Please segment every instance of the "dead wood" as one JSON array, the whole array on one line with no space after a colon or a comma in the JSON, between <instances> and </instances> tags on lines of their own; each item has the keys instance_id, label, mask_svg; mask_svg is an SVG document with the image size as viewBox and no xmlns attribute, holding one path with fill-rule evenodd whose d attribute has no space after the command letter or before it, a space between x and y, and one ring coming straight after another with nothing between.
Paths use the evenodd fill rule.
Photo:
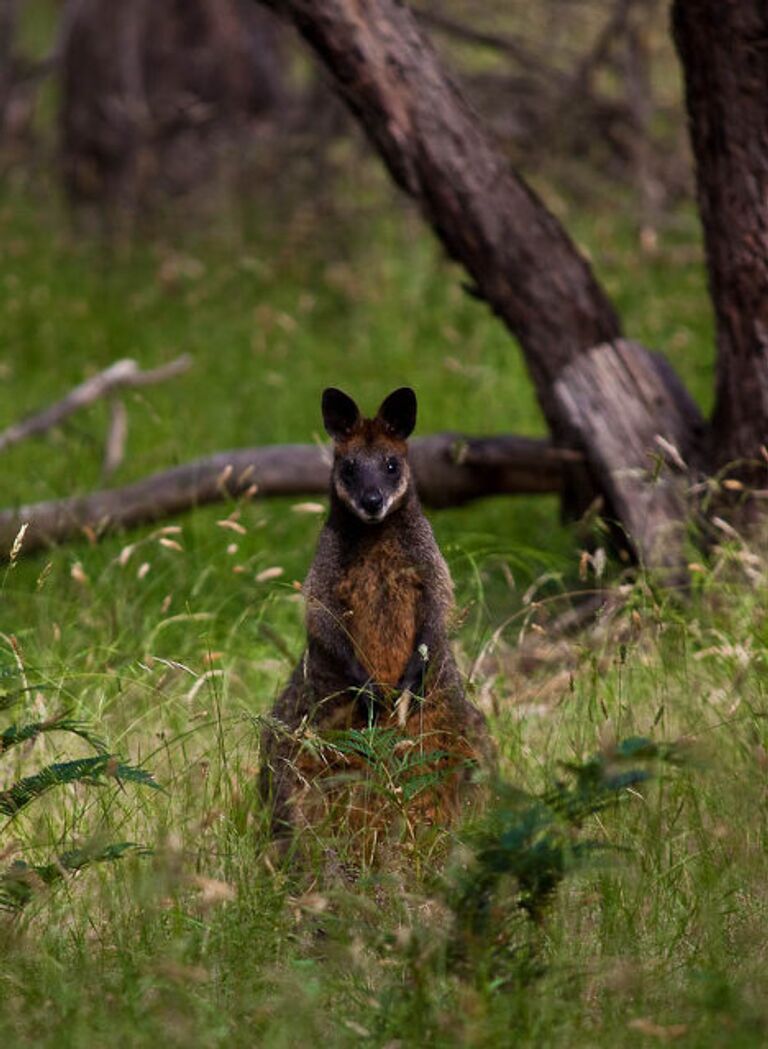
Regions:
<instances>
[{"instance_id":1,"label":"dead wood","mask_svg":"<svg viewBox=\"0 0 768 1049\"><path fill-rule=\"evenodd\" d=\"M181 374L191 366L192 358L185 354L152 370L142 371L134 360L124 359L116 362L71 390L63 399L15 424L0 433L0 452L28 438L41 435L56 426L73 413L120 389L156 384Z\"/></svg>"},{"instance_id":2,"label":"dead wood","mask_svg":"<svg viewBox=\"0 0 768 1049\"><path fill-rule=\"evenodd\" d=\"M110 405L110 417L102 465L102 479L105 480L115 472L124 460L128 426L128 417L124 402L118 398L112 398Z\"/></svg>"},{"instance_id":3,"label":"dead wood","mask_svg":"<svg viewBox=\"0 0 768 1049\"><path fill-rule=\"evenodd\" d=\"M85 536L93 540L109 532L155 521L206 503L246 496L293 496L325 493L328 487L330 454L327 448L318 445L279 445L221 452L151 476L124 487L103 490L82 496L36 503L0 512L0 557L6 559L23 523L28 525L20 554L28 554L50 545ZM411 441L411 460L419 492L427 505L444 508L488 495L559 492L565 465L580 460L578 453L554 447L548 441L505 435L486 438L471 438L445 432Z\"/></svg>"}]
</instances>

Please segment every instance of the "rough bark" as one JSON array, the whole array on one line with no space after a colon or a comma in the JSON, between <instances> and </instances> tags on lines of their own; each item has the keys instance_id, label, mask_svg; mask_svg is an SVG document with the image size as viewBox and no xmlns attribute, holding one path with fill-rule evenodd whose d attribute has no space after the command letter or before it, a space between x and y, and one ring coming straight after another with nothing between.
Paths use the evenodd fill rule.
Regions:
<instances>
[{"instance_id":1,"label":"rough bark","mask_svg":"<svg viewBox=\"0 0 768 1049\"><path fill-rule=\"evenodd\" d=\"M223 452L154 475L124 487L99 491L85 496L48 501L0 512L0 560L6 559L22 525L28 524L20 554L28 554L50 545L83 536L96 538L106 533L157 520L211 502L251 494L261 496L294 496L326 493L328 487L330 455L326 449L315 445L281 445ZM559 492L565 465L580 461L578 453L553 447L546 441L505 435L478 439L446 433L412 440L410 456L418 489L425 504L443 508L488 495Z\"/></svg>"},{"instance_id":2,"label":"rough bark","mask_svg":"<svg viewBox=\"0 0 768 1049\"><path fill-rule=\"evenodd\" d=\"M716 402L712 422L712 455L715 468L735 463L737 473L752 486L764 487L768 478L768 465L760 450L768 439L768 6L764 0L676 0L673 6L674 36L684 71L691 137L696 161L699 206L704 230L711 291L716 313L718 354Z\"/></svg>"},{"instance_id":3,"label":"rough bark","mask_svg":"<svg viewBox=\"0 0 768 1049\"><path fill-rule=\"evenodd\" d=\"M627 538L630 543L643 535L642 555L649 565L670 570L669 582L682 582L680 559L689 511L687 495L690 469L697 459L703 426L697 409L666 360L627 340L619 339L583 353L560 374L553 387L564 417L571 422L585 448L600 449L601 457L590 464L600 490L609 494L612 511L625 528L632 529Z\"/></svg>"},{"instance_id":4,"label":"rough bark","mask_svg":"<svg viewBox=\"0 0 768 1049\"><path fill-rule=\"evenodd\" d=\"M640 558L656 564L660 553L656 527L679 530L686 511L683 485L672 476L664 486L645 481L657 433L672 444L689 446L689 424L697 413L678 383L672 392L652 356L640 346L622 341L618 317L587 263L555 219L510 166L446 73L407 6L394 0L274 0L270 5L290 19L333 75L337 87L381 155L394 179L417 203L451 255L468 269L477 295L485 300L519 339L554 439L585 451L592 472ZM679 563L680 546L664 541L662 564ZM614 421L621 426L622 443L613 438Z\"/></svg>"},{"instance_id":5,"label":"rough bark","mask_svg":"<svg viewBox=\"0 0 768 1049\"><path fill-rule=\"evenodd\" d=\"M392 0L276 0L270 6L289 16L332 73L339 90L382 156L397 184L417 200L451 255L464 264L476 284L476 290L519 335L531 370L550 410L549 388L559 370L585 349L620 336L620 324L611 303L599 287L587 263L556 220L512 169L448 75L407 7Z\"/></svg>"}]
</instances>

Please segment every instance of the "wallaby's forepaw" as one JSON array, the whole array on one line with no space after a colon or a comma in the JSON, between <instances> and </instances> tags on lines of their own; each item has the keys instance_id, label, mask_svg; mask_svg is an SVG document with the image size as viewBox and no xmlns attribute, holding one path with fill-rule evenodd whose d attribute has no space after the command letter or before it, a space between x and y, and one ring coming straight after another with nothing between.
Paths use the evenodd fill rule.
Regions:
<instances>
[{"instance_id":1,"label":"wallaby's forepaw","mask_svg":"<svg viewBox=\"0 0 768 1049\"><path fill-rule=\"evenodd\" d=\"M377 722L381 711L385 709L391 691L384 686L369 680L355 689L358 701L365 713L366 719L369 725Z\"/></svg>"},{"instance_id":2,"label":"wallaby's forepaw","mask_svg":"<svg viewBox=\"0 0 768 1049\"><path fill-rule=\"evenodd\" d=\"M429 656L426 644L420 644L415 649L397 686L398 691L402 692L407 691L416 696L423 696L424 692Z\"/></svg>"}]
</instances>

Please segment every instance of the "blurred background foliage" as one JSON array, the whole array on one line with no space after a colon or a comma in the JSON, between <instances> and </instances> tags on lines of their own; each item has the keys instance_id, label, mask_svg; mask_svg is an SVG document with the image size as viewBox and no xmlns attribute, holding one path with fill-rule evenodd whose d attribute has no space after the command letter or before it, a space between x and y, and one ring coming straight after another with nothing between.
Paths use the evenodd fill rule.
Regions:
<instances>
[{"instance_id":1,"label":"blurred background foliage","mask_svg":"<svg viewBox=\"0 0 768 1049\"><path fill-rule=\"evenodd\" d=\"M1 53L0 122L6 166L35 150L49 154L56 138L62 176L72 197L135 211L160 198L204 185L209 195L214 175L232 180L228 188L271 199L302 185L301 173L310 179L313 197L322 189L336 196L328 181L337 168L360 163L360 142L346 114L292 33L261 5L245 0L110 4L108 0L3 0L4 45ZM421 22L474 105L527 176L542 175L584 199L592 198L603 182L637 191L643 221L652 226L659 214L689 193L690 168L680 101L680 78L668 29L666 5L658 0L546 0L534 5L458 0L437 4L422 0L414 5Z\"/></svg>"}]
</instances>

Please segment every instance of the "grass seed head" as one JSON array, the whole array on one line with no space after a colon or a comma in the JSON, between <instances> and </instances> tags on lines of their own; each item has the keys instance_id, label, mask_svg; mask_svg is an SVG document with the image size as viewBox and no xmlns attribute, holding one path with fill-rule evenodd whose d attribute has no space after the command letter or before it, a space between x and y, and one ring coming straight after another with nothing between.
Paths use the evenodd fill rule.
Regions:
<instances>
[{"instance_id":1,"label":"grass seed head","mask_svg":"<svg viewBox=\"0 0 768 1049\"><path fill-rule=\"evenodd\" d=\"M284 568L278 566L274 566L265 569L258 573L255 578L258 583L266 582L281 577L284 573Z\"/></svg>"},{"instance_id":2,"label":"grass seed head","mask_svg":"<svg viewBox=\"0 0 768 1049\"><path fill-rule=\"evenodd\" d=\"M78 585L87 586L89 582L89 579L80 562L75 562L72 566L70 572L71 577Z\"/></svg>"},{"instance_id":3,"label":"grass seed head","mask_svg":"<svg viewBox=\"0 0 768 1049\"><path fill-rule=\"evenodd\" d=\"M13 565L18 558L21 551L25 535L29 526L29 522L24 522L20 527L14 539L10 552L10 564Z\"/></svg>"},{"instance_id":4,"label":"grass seed head","mask_svg":"<svg viewBox=\"0 0 768 1049\"><path fill-rule=\"evenodd\" d=\"M165 537L161 537L158 541L164 548L178 552L183 552L183 548L180 543L172 539Z\"/></svg>"}]
</instances>

